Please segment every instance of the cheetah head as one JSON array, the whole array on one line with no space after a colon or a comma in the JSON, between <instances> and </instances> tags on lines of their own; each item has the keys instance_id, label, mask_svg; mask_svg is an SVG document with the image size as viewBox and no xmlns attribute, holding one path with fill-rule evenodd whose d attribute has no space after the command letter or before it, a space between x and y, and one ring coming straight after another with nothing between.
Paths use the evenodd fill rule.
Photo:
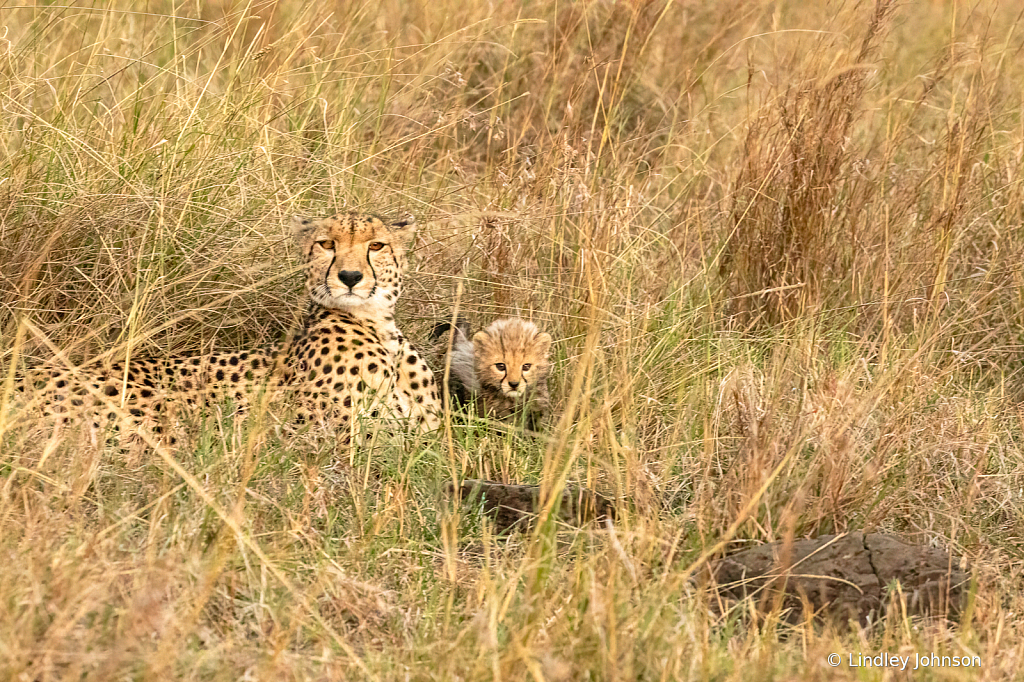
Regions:
<instances>
[{"instance_id":1,"label":"cheetah head","mask_svg":"<svg viewBox=\"0 0 1024 682\"><path fill-rule=\"evenodd\" d=\"M508 398L517 399L525 397L531 389L545 381L550 371L548 354L552 340L551 335L539 331L535 324L519 319L505 319L496 321L473 337L476 370L480 384L498 390Z\"/></svg>"},{"instance_id":2,"label":"cheetah head","mask_svg":"<svg viewBox=\"0 0 1024 682\"><path fill-rule=\"evenodd\" d=\"M373 315L392 311L400 294L405 263L405 247L413 233L415 221L411 216L402 221L386 224L373 215L350 213L319 219L311 219L294 216L292 222L295 238L304 255L307 276L306 285L312 301L323 307Z\"/></svg>"}]
</instances>

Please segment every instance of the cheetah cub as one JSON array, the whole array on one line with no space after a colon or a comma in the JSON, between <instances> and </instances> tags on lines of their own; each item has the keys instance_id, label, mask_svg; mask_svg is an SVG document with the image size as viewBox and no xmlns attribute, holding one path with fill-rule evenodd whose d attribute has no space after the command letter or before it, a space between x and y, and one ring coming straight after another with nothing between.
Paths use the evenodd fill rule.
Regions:
<instances>
[{"instance_id":1,"label":"cheetah cub","mask_svg":"<svg viewBox=\"0 0 1024 682\"><path fill-rule=\"evenodd\" d=\"M521 422L528 430L541 430L551 410L547 382L551 368L549 352L552 339L549 334L541 332L535 324L518 318L499 319L470 338L468 323L460 319L454 331L450 353L449 391L456 403L464 405L474 403L477 413L501 420ZM433 336L440 339L452 332L450 324L442 323L435 327Z\"/></svg>"}]
</instances>

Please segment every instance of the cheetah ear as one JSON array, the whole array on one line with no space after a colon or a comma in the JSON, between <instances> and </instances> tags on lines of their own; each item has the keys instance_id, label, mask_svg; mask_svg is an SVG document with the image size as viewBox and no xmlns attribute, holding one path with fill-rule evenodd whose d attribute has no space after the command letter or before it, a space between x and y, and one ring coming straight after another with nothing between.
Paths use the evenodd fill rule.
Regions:
<instances>
[{"instance_id":1,"label":"cheetah ear","mask_svg":"<svg viewBox=\"0 0 1024 682\"><path fill-rule=\"evenodd\" d=\"M298 244L302 246L307 242L313 232L316 228L318 221L297 215L291 216L291 225L293 236Z\"/></svg>"},{"instance_id":2,"label":"cheetah ear","mask_svg":"<svg viewBox=\"0 0 1024 682\"><path fill-rule=\"evenodd\" d=\"M542 355L547 356L552 342L552 338L548 333L541 332L534 337L534 341L537 343L538 349Z\"/></svg>"},{"instance_id":3,"label":"cheetah ear","mask_svg":"<svg viewBox=\"0 0 1024 682\"><path fill-rule=\"evenodd\" d=\"M390 223L388 226L390 230L395 236L410 243L415 233L416 221L414 216L409 214L400 220Z\"/></svg>"},{"instance_id":4,"label":"cheetah ear","mask_svg":"<svg viewBox=\"0 0 1024 682\"><path fill-rule=\"evenodd\" d=\"M474 335L472 339L474 345L479 349L486 349L490 347L492 343L492 340L489 334L485 331L481 330Z\"/></svg>"}]
</instances>

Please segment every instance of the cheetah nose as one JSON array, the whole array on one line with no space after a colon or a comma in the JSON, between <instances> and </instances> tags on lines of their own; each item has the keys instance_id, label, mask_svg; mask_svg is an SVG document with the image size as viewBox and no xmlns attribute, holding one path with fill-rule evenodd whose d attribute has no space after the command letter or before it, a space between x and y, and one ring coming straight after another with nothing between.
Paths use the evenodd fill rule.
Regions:
<instances>
[{"instance_id":1,"label":"cheetah nose","mask_svg":"<svg viewBox=\"0 0 1024 682\"><path fill-rule=\"evenodd\" d=\"M363 276L361 272L357 271L339 271L338 276L339 280L350 289L360 282Z\"/></svg>"},{"instance_id":2,"label":"cheetah nose","mask_svg":"<svg viewBox=\"0 0 1024 682\"><path fill-rule=\"evenodd\" d=\"M512 390L516 390L518 387L520 383L519 381L510 381L512 380L508 381L509 388Z\"/></svg>"}]
</instances>

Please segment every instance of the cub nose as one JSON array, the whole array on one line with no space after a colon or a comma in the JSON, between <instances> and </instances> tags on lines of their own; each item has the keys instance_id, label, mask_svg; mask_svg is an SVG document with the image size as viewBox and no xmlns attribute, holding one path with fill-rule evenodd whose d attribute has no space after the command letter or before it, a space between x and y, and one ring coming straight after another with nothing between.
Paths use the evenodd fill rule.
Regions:
<instances>
[{"instance_id":1,"label":"cub nose","mask_svg":"<svg viewBox=\"0 0 1024 682\"><path fill-rule=\"evenodd\" d=\"M361 272L357 271L340 271L338 274L338 279L345 285L351 289L353 287L360 282L363 276Z\"/></svg>"},{"instance_id":2,"label":"cub nose","mask_svg":"<svg viewBox=\"0 0 1024 682\"><path fill-rule=\"evenodd\" d=\"M508 381L509 388L512 390L516 390L518 387L520 383L519 381L510 381L512 380Z\"/></svg>"}]
</instances>

